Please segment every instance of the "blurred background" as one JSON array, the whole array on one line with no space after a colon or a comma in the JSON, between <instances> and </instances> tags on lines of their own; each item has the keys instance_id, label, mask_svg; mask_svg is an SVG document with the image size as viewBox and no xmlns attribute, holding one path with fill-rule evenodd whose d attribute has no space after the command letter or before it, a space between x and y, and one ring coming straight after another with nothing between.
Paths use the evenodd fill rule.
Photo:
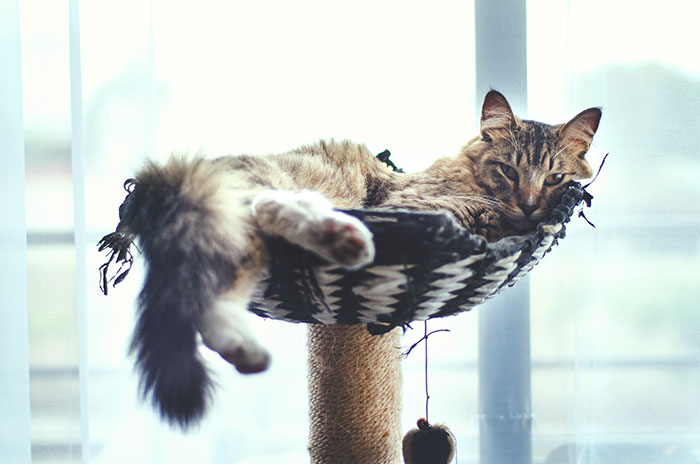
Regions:
<instances>
[{"instance_id":1,"label":"blurred background","mask_svg":"<svg viewBox=\"0 0 700 464\"><path fill-rule=\"evenodd\" d=\"M213 410L202 424L187 436L160 423L148 404L140 403L128 342L143 263L139 261L127 280L105 297L98 290L98 268L105 260L94 244L117 225L123 182L148 158L164 160L171 152L203 152L211 155L279 152L329 136L365 143L375 154L390 148L393 161L408 172L425 168L440 156L452 155L479 130L477 116L483 95L475 95L474 2L469 0L324 2L319 0L241 2L138 0L81 2L79 10L53 0L19 0L25 175L27 337L20 333L2 335L19 347L28 343L31 462L40 463L204 462L250 464L307 462L305 326L256 319L253 326L275 358L269 373L242 378L216 357L207 355L219 383ZM588 158L595 168L611 153L591 191L595 198L586 215L596 227L574 216L565 240L534 270L530 279L532 360L533 462L551 464L700 464L700 62L697 58L699 5L683 1L531 0L527 2L528 113L519 116L551 123L565 122L585 108L601 105L604 117ZM430 339L431 420L448 424L457 436L460 464L479 462L479 438L476 313L472 312L430 323L430 329L450 328ZM413 355L404 361L404 432L424 413L422 355ZM420 338L422 329L405 333L406 346ZM0 352L0 363L14 356Z\"/></svg>"}]
</instances>

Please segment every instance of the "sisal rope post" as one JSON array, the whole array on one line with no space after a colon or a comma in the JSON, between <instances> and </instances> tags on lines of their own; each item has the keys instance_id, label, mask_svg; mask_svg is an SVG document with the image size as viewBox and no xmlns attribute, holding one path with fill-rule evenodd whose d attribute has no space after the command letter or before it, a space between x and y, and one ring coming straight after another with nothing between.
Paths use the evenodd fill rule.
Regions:
<instances>
[{"instance_id":1,"label":"sisal rope post","mask_svg":"<svg viewBox=\"0 0 700 464\"><path fill-rule=\"evenodd\" d=\"M401 464L401 423L402 385L400 351L400 329L395 329L383 335L370 335L364 325L339 325L309 324L308 334L309 360L309 410L310 418L309 451L311 464Z\"/></svg>"}]
</instances>

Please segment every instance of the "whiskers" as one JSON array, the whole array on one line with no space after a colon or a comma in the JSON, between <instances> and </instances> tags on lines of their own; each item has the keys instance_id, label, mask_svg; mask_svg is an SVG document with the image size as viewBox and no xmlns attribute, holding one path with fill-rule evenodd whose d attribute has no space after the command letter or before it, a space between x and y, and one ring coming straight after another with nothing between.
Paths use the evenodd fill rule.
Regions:
<instances>
[{"instance_id":1,"label":"whiskers","mask_svg":"<svg viewBox=\"0 0 700 464\"><path fill-rule=\"evenodd\" d=\"M555 159L561 154L567 150L572 146L574 145L574 141L570 141L564 145L557 151L551 156L551 160Z\"/></svg>"},{"instance_id":2,"label":"whiskers","mask_svg":"<svg viewBox=\"0 0 700 464\"><path fill-rule=\"evenodd\" d=\"M498 212L503 214L508 215L512 214L513 208L509 205L501 200L491 196L485 195L455 195L454 198L465 200L465 201L478 203L493 209Z\"/></svg>"},{"instance_id":3,"label":"whiskers","mask_svg":"<svg viewBox=\"0 0 700 464\"><path fill-rule=\"evenodd\" d=\"M548 217L552 210L551 206L542 206L535 211L530 217L527 217L519 207L510 204L504 201L494 197L486 195L455 195L455 198L469 202L473 202L492 209L502 215L508 220L517 223L530 224L540 222Z\"/></svg>"}]
</instances>

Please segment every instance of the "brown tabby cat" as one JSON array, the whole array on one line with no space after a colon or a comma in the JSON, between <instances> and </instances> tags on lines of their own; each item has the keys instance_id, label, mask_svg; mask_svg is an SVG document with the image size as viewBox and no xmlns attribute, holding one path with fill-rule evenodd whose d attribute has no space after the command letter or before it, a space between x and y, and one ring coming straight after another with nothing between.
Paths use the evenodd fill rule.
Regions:
<instances>
[{"instance_id":1,"label":"brown tabby cat","mask_svg":"<svg viewBox=\"0 0 700 464\"><path fill-rule=\"evenodd\" d=\"M198 332L204 343L243 373L263 372L269 364L269 355L252 336L245 319L249 298L267 258L262 236L276 234L331 261L355 269L371 263L375 254L371 234L359 220L336 210L358 207L449 211L461 225L492 240L530 230L547 215L570 180L591 177L592 171L585 157L602 114L598 108L587 109L562 126L517 119L502 94L492 91L487 94L482 108L481 134L469 141L456 157L438 159L428 170L413 174L392 173L363 146L348 142L321 142L278 155L225 157L211 160L172 158L164 167L149 162L134 180L135 187L120 211L121 221L118 230L131 240L137 238L149 266L139 301L139 316L132 342L141 376L143 395L150 396L163 417L184 427L202 417L213 385L198 351Z\"/></svg>"}]
</instances>

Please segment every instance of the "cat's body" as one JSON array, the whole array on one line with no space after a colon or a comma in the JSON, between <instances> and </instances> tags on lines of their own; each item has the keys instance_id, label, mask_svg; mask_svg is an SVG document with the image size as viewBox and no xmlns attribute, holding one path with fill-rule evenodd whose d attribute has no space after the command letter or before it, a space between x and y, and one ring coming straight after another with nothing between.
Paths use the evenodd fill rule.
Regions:
<instances>
[{"instance_id":1,"label":"cat's body","mask_svg":"<svg viewBox=\"0 0 700 464\"><path fill-rule=\"evenodd\" d=\"M600 109L585 110L565 125L551 126L516 118L502 95L494 91L487 94L482 111L481 134L470 141L455 158L441 158L427 170L414 174L393 173L364 146L348 142L321 142L278 155L225 157L212 160L172 158L164 167L150 163L136 176L133 197L123 208L120 227L131 236L137 237L149 267L139 302L139 317L132 342L141 374L143 394L150 395L164 418L184 426L202 417L212 385L198 351L198 332L204 344L245 373L260 372L268 367L269 356L249 332L245 318L250 295L267 260L263 235L278 235L327 259L354 269L372 262L374 251L371 234L360 221L335 209L366 208L448 211L465 227L492 240L530 230L546 216L570 179L591 177L591 169L584 157L599 123Z\"/></svg>"}]
</instances>

